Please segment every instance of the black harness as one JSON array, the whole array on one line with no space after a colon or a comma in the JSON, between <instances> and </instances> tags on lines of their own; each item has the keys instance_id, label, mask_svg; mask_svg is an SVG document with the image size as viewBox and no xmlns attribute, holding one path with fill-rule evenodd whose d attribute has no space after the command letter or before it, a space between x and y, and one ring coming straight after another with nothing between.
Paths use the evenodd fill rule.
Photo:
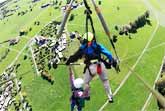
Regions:
<instances>
[{"instance_id":1,"label":"black harness","mask_svg":"<svg viewBox=\"0 0 165 111\"><path fill-rule=\"evenodd\" d=\"M85 53L84 57L85 55L85 61L84 62L86 65L84 69L84 74L87 69L88 69L90 76L92 76L93 78L93 76L90 70L89 66L92 64L94 64L90 61L92 60L96 60L97 58L98 61L94 63L96 63L99 65L101 65L99 63L102 59L101 58L100 48L98 44L96 42L96 47L92 46L91 47L94 51L95 52L91 55L86 55ZM88 46L87 43L83 50L87 49Z\"/></svg>"}]
</instances>

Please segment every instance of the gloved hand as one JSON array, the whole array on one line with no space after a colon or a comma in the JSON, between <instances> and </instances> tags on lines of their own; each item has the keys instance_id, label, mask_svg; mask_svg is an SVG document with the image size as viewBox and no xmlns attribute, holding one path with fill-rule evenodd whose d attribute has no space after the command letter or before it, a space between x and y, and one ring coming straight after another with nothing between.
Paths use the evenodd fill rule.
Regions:
<instances>
[{"instance_id":1,"label":"gloved hand","mask_svg":"<svg viewBox=\"0 0 165 111\"><path fill-rule=\"evenodd\" d=\"M120 71L119 63L118 63L117 59L112 58L114 59L111 61L112 68L113 67L116 71L118 74Z\"/></svg>"},{"instance_id":2,"label":"gloved hand","mask_svg":"<svg viewBox=\"0 0 165 111\"><path fill-rule=\"evenodd\" d=\"M65 64L68 65L70 65L71 61L71 58L69 58Z\"/></svg>"},{"instance_id":3,"label":"gloved hand","mask_svg":"<svg viewBox=\"0 0 165 111\"><path fill-rule=\"evenodd\" d=\"M107 69L111 69L111 62L107 61L104 59L102 59L102 61Z\"/></svg>"},{"instance_id":4,"label":"gloved hand","mask_svg":"<svg viewBox=\"0 0 165 111\"><path fill-rule=\"evenodd\" d=\"M57 69L58 65L58 63L57 65L55 61L53 64L53 68L56 69Z\"/></svg>"},{"instance_id":5,"label":"gloved hand","mask_svg":"<svg viewBox=\"0 0 165 111\"><path fill-rule=\"evenodd\" d=\"M74 56L70 56L66 63L64 64L69 65L71 65L69 64L75 62L75 60L76 60Z\"/></svg>"},{"instance_id":6,"label":"gloved hand","mask_svg":"<svg viewBox=\"0 0 165 111\"><path fill-rule=\"evenodd\" d=\"M70 65L69 59L65 64L68 65Z\"/></svg>"}]
</instances>

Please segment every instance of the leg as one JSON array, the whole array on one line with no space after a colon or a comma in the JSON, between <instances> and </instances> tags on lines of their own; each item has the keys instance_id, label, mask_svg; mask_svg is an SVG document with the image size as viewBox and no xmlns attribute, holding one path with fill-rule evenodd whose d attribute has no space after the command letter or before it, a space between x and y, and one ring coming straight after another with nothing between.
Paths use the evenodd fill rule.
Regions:
<instances>
[{"instance_id":1,"label":"leg","mask_svg":"<svg viewBox=\"0 0 165 111\"><path fill-rule=\"evenodd\" d=\"M76 106L75 100L71 100L71 111L75 111L74 110L75 104Z\"/></svg>"},{"instance_id":2,"label":"leg","mask_svg":"<svg viewBox=\"0 0 165 111\"><path fill-rule=\"evenodd\" d=\"M84 96L88 98L89 96L90 98L90 88L89 84L93 77L96 73L95 74L96 70L95 72L94 69L95 66L93 64L89 66L90 67L86 69L84 76L85 88L84 92ZM92 73L92 77L91 75ZM96 68L95 67L95 69L96 69ZM89 70L90 70L90 71L89 72ZM90 75L90 73L91 73L91 74Z\"/></svg>"},{"instance_id":3,"label":"leg","mask_svg":"<svg viewBox=\"0 0 165 111\"><path fill-rule=\"evenodd\" d=\"M84 93L84 97L87 99L91 99L89 98L90 96L90 88L89 83L92 79L92 78L89 74L89 72L87 68L84 76L85 88Z\"/></svg>"},{"instance_id":4,"label":"leg","mask_svg":"<svg viewBox=\"0 0 165 111\"><path fill-rule=\"evenodd\" d=\"M102 72L100 76L99 74L99 76L102 81L106 92L109 100L109 102L113 102L112 97L113 99L113 96L110 85L109 86L109 82L106 72L105 66L102 62L101 64Z\"/></svg>"},{"instance_id":5,"label":"leg","mask_svg":"<svg viewBox=\"0 0 165 111\"><path fill-rule=\"evenodd\" d=\"M159 111L165 111L165 110L162 105L161 105L159 101L157 101L157 103Z\"/></svg>"},{"instance_id":6,"label":"leg","mask_svg":"<svg viewBox=\"0 0 165 111\"><path fill-rule=\"evenodd\" d=\"M78 106L77 105L77 110L80 111L82 111L82 107Z\"/></svg>"},{"instance_id":7,"label":"leg","mask_svg":"<svg viewBox=\"0 0 165 111\"><path fill-rule=\"evenodd\" d=\"M112 98L113 100L113 95L110 87L109 82L110 81L107 80L103 81L104 87L108 97L109 101L109 102L113 102Z\"/></svg>"}]
</instances>

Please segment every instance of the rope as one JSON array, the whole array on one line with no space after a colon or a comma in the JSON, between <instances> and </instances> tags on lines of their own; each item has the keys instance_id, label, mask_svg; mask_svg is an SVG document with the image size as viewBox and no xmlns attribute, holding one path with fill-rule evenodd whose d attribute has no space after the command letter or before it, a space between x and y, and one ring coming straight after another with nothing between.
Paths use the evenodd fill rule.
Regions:
<instances>
[{"instance_id":1,"label":"rope","mask_svg":"<svg viewBox=\"0 0 165 111\"><path fill-rule=\"evenodd\" d=\"M84 2L84 4L86 8L85 12L86 16L86 24L85 29L86 27L85 31L88 32L88 31L88 25L89 21L92 29L92 32L94 36L95 41L96 40L96 36L94 27L92 17L91 16L92 12L87 2L85 1L87 0L83 0ZM88 33L87 34L87 40L88 38Z\"/></svg>"}]
</instances>

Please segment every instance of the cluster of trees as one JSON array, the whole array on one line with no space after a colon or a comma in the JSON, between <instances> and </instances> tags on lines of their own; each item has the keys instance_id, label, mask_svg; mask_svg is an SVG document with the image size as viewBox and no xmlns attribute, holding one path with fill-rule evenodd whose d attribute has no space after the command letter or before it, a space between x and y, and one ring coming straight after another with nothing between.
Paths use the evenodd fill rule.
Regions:
<instances>
[{"instance_id":1,"label":"cluster of trees","mask_svg":"<svg viewBox=\"0 0 165 111\"><path fill-rule=\"evenodd\" d=\"M7 40L4 41L0 43L0 44L9 43L8 45L10 46L14 46L14 45L18 44L18 43L20 40L20 38L18 37L15 38Z\"/></svg>"},{"instance_id":2,"label":"cluster of trees","mask_svg":"<svg viewBox=\"0 0 165 111\"><path fill-rule=\"evenodd\" d=\"M40 73L42 78L46 80L52 84L54 83L54 79L52 77L48 72L47 70L46 72L46 67L45 63L46 65L46 60L50 58L50 54L49 56L50 50L49 49L45 47L39 48L39 46L35 47L34 50L35 59L37 66L38 70Z\"/></svg>"},{"instance_id":3,"label":"cluster of trees","mask_svg":"<svg viewBox=\"0 0 165 111\"><path fill-rule=\"evenodd\" d=\"M72 14L71 13L69 20L69 22L74 21L75 17L76 16L78 15Z\"/></svg>"},{"instance_id":4,"label":"cluster of trees","mask_svg":"<svg viewBox=\"0 0 165 111\"><path fill-rule=\"evenodd\" d=\"M53 3L54 9L60 9L61 4L62 6L62 1L56 0L54 0Z\"/></svg>"},{"instance_id":5,"label":"cluster of trees","mask_svg":"<svg viewBox=\"0 0 165 111\"><path fill-rule=\"evenodd\" d=\"M35 25L39 26L40 25L40 21L35 21L34 24Z\"/></svg>"},{"instance_id":6,"label":"cluster of trees","mask_svg":"<svg viewBox=\"0 0 165 111\"><path fill-rule=\"evenodd\" d=\"M4 53L0 55L0 62L1 62L6 58L10 51L10 49L6 49Z\"/></svg>"},{"instance_id":7,"label":"cluster of trees","mask_svg":"<svg viewBox=\"0 0 165 111\"><path fill-rule=\"evenodd\" d=\"M149 25L152 26L151 21L149 19L149 15L150 17L149 11L146 11L144 14L138 17L137 18L135 21L131 22L128 24L121 26L115 26L115 30L118 31L119 36L120 35L124 35L129 36L130 40L131 38L131 34L133 34L137 33L138 29L139 29L145 26L145 25ZM116 37L117 36L113 37L116 38Z\"/></svg>"},{"instance_id":8,"label":"cluster of trees","mask_svg":"<svg viewBox=\"0 0 165 111\"><path fill-rule=\"evenodd\" d=\"M28 34L28 33L32 31L32 27L27 28L29 29L21 29L19 32L19 36L23 36ZM34 25L38 25L36 26L40 25L40 21L38 24L38 22Z\"/></svg>"},{"instance_id":9,"label":"cluster of trees","mask_svg":"<svg viewBox=\"0 0 165 111\"><path fill-rule=\"evenodd\" d=\"M18 16L22 16L26 14L28 11L29 10L25 10L25 11L18 12L17 16L18 14Z\"/></svg>"},{"instance_id":10,"label":"cluster of trees","mask_svg":"<svg viewBox=\"0 0 165 111\"><path fill-rule=\"evenodd\" d=\"M18 12L17 16L18 14L18 16L22 16L28 13L28 12L32 12L33 10L33 5L32 7L30 4L29 9L27 9L24 11Z\"/></svg>"},{"instance_id":11,"label":"cluster of trees","mask_svg":"<svg viewBox=\"0 0 165 111\"><path fill-rule=\"evenodd\" d=\"M52 84L54 83L54 80L52 76L48 73L47 69L50 70L51 70L51 68L57 69L55 68L57 68L57 64L62 61L66 61L66 57L64 57L62 51L64 51L65 50L67 45L66 35L64 32L60 38L56 40L55 38L48 38L41 36L36 37L35 40L35 46L34 44L32 48L33 50L34 59L35 59L38 70L41 75L42 78L46 80ZM27 58L26 56L25 59Z\"/></svg>"},{"instance_id":12,"label":"cluster of trees","mask_svg":"<svg viewBox=\"0 0 165 111\"><path fill-rule=\"evenodd\" d=\"M23 30L23 29L19 31L19 36L23 36L28 34L28 30Z\"/></svg>"},{"instance_id":13,"label":"cluster of trees","mask_svg":"<svg viewBox=\"0 0 165 111\"><path fill-rule=\"evenodd\" d=\"M59 26L61 22L55 21L53 21L50 23L39 32L40 35L46 37L51 37L56 38L57 30L58 30L58 26Z\"/></svg>"}]
</instances>

